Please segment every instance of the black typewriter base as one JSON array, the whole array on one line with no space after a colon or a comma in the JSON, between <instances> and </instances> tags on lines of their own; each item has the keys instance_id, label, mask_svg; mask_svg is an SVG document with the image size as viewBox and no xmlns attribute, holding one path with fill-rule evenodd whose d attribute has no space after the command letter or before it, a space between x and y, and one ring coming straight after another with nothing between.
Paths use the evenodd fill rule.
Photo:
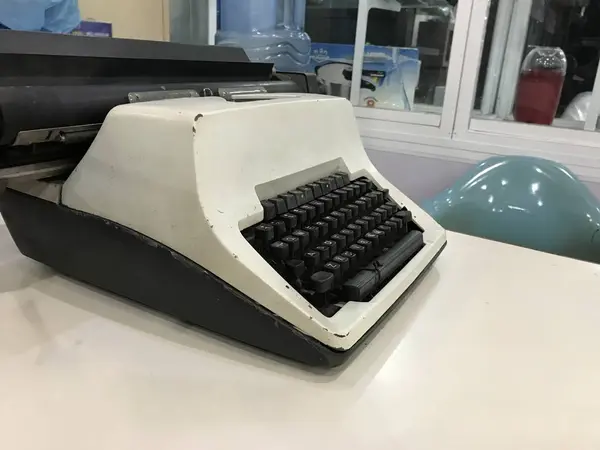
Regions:
<instances>
[{"instance_id":1,"label":"black typewriter base","mask_svg":"<svg viewBox=\"0 0 600 450\"><path fill-rule=\"evenodd\" d=\"M190 260L156 241L114 222L7 188L0 198L0 208L8 229L20 251L26 256L47 265L68 276L141 304L183 322L206 329L253 346L311 366L334 367L343 363L361 345L357 344L347 351L337 351L304 334L285 321ZM376 325L362 339L376 329Z\"/></svg>"}]
</instances>

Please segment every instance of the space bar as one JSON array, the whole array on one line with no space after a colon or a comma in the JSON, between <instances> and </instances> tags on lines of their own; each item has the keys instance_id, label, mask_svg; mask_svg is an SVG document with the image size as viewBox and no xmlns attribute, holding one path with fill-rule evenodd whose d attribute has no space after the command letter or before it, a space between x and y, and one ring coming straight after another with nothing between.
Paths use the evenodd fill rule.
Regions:
<instances>
[{"instance_id":1,"label":"space bar","mask_svg":"<svg viewBox=\"0 0 600 450\"><path fill-rule=\"evenodd\" d=\"M409 261L424 245L423 238L423 233L419 231L410 231L404 238L393 246L385 253L373 261L364 269L359 272L344 284L344 293L348 301L363 301L383 282L395 273L398 269Z\"/></svg>"}]
</instances>

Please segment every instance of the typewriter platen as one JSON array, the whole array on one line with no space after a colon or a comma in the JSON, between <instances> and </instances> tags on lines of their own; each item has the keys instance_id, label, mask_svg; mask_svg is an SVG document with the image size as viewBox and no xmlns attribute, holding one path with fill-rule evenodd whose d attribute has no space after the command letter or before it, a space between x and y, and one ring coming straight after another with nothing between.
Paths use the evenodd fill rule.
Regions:
<instances>
[{"instance_id":1,"label":"typewriter platen","mask_svg":"<svg viewBox=\"0 0 600 450\"><path fill-rule=\"evenodd\" d=\"M249 344L311 365L334 366L345 360L442 250L446 242L444 230L377 172L361 145L351 105L345 99L302 93L245 92L228 99L217 96L165 99L124 104L111 108L99 131L72 172L37 182L35 188L9 188L1 198L2 215L19 248L25 254L68 275L197 326L201 326Z\"/></svg>"}]
</instances>

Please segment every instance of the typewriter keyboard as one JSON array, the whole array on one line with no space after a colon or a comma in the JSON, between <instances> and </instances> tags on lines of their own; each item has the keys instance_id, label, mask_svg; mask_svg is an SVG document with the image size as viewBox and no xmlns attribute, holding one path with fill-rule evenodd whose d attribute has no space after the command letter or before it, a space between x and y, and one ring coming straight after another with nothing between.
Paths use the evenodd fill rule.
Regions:
<instances>
[{"instance_id":1,"label":"typewriter keyboard","mask_svg":"<svg viewBox=\"0 0 600 450\"><path fill-rule=\"evenodd\" d=\"M261 202L264 210L264 221L242 231L245 238L279 274L314 306L327 316L331 317L348 301L367 302L424 247L422 230L413 222L411 212L395 203L389 196L387 190L376 187L374 183L364 177L352 181L346 173L335 173Z\"/></svg>"}]
</instances>

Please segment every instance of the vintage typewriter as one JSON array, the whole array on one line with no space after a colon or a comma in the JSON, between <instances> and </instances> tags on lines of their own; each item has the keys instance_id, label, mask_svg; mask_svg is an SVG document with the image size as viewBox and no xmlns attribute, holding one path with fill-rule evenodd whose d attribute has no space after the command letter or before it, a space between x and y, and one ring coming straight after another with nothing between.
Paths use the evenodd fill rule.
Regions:
<instances>
[{"instance_id":1,"label":"vintage typewriter","mask_svg":"<svg viewBox=\"0 0 600 450\"><path fill-rule=\"evenodd\" d=\"M186 322L310 365L333 366L342 363L436 258L446 243L445 230L377 172L364 151L349 101L315 94L314 80L300 74L274 74L270 65L250 63L239 50L51 35L56 40L53 54L43 54L29 43L16 51L0 38L0 58L14 59L26 73L5 78L0 90L3 152L18 156L4 165L11 175L20 174L1 195L0 204L5 223L22 253L67 275ZM33 71L44 62L51 67L46 79ZM34 33L24 39L39 39Z\"/></svg>"}]
</instances>

